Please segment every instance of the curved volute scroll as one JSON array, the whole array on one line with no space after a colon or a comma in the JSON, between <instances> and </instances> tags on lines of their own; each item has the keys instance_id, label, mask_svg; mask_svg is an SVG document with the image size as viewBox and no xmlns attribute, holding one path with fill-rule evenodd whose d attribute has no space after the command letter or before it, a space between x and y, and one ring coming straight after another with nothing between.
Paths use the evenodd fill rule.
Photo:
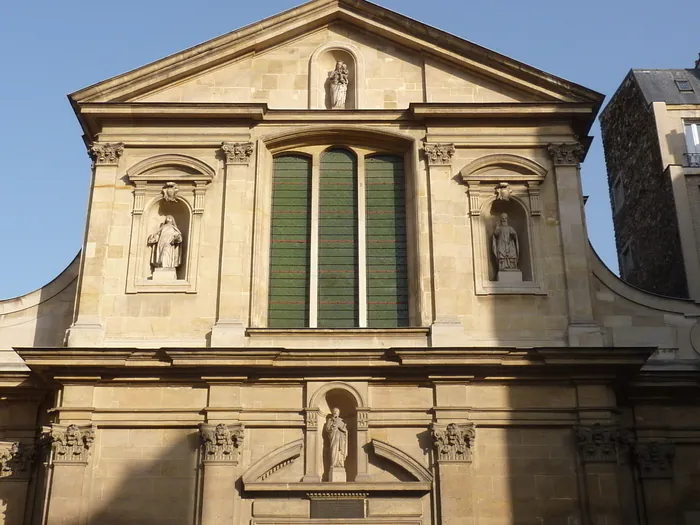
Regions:
<instances>
[{"instance_id":1,"label":"curved volute scroll","mask_svg":"<svg viewBox=\"0 0 700 525\"><path fill-rule=\"evenodd\" d=\"M273 474L290 465L301 456L303 449L303 439L299 439L276 449L264 456L255 463L243 474L242 479L245 490L255 490L258 485L264 483Z\"/></svg>"}]
</instances>

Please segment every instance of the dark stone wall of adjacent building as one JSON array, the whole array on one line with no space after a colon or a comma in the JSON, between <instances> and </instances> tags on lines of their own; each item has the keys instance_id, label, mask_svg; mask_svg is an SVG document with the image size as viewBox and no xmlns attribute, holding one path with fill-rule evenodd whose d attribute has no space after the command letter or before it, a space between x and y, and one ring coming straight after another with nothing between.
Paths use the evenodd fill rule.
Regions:
<instances>
[{"instance_id":1,"label":"dark stone wall of adjacent building","mask_svg":"<svg viewBox=\"0 0 700 525\"><path fill-rule=\"evenodd\" d=\"M631 72L626 78L600 117L616 241L619 265L622 266L622 250L630 240L635 263L633 270L624 275L625 280L635 286L653 293L669 296L686 298L688 293L677 219L670 177L663 169L659 144L652 107L646 101ZM625 192L624 204L620 210L615 212L612 194L612 185L618 173L622 179Z\"/></svg>"}]
</instances>

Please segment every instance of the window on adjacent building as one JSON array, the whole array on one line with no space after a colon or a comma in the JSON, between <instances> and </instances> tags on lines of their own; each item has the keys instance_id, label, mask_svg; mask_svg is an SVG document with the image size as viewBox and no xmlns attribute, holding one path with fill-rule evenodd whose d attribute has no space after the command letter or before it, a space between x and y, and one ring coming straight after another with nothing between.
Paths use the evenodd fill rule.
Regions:
<instances>
[{"instance_id":1,"label":"window on adjacent building","mask_svg":"<svg viewBox=\"0 0 700 525\"><path fill-rule=\"evenodd\" d=\"M677 87L680 92L692 92L693 90L692 86L689 80L683 79L677 79L679 80L675 80Z\"/></svg>"},{"instance_id":2,"label":"window on adjacent building","mask_svg":"<svg viewBox=\"0 0 700 525\"><path fill-rule=\"evenodd\" d=\"M334 147L321 153L317 163L310 158L299 154L282 154L274 158L272 208L268 326L272 328L380 328L403 327L409 325L405 182L403 157L394 155L357 153L350 149Z\"/></svg>"},{"instance_id":3,"label":"window on adjacent building","mask_svg":"<svg viewBox=\"0 0 700 525\"><path fill-rule=\"evenodd\" d=\"M616 213L620 211L624 205L625 197L625 192L623 183L622 178L620 174L617 174L613 180L612 185L612 196L614 212Z\"/></svg>"},{"instance_id":4,"label":"window on adjacent building","mask_svg":"<svg viewBox=\"0 0 700 525\"><path fill-rule=\"evenodd\" d=\"M631 241L628 241L622 250L621 257L621 269L622 277L627 279L635 269L636 265L635 258Z\"/></svg>"},{"instance_id":5,"label":"window on adjacent building","mask_svg":"<svg viewBox=\"0 0 700 525\"><path fill-rule=\"evenodd\" d=\"M700 122L686 122L684 126L685 128L685 134L687 150L687 154L686 155L689 167L700 167Z\"/></svg>"}]
</instances>

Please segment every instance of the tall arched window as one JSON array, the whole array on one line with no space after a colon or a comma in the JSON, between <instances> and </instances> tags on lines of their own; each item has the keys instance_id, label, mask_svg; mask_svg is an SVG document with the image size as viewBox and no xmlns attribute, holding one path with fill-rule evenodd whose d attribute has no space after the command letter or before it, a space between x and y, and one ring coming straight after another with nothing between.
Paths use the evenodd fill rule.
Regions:
<instances>
[{"instance_id":1,"label":"tall arched window","mask_svg":"<svg viewBox=\"0 0 700 525\"><path fill-rule=\"evenodd\" d=\"M392 328L409 326L405 177L403 157L376 153L370 150L333 147L324 151L311 147L313 160L299 154L283 154L275 157L273 179L268 328Z\"/></svg>"}]
</instances>

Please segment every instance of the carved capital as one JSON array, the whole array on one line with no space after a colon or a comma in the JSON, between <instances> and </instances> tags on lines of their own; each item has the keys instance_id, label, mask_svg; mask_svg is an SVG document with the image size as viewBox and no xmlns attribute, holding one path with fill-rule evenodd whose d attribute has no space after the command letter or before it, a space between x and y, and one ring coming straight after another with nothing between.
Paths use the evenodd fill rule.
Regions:
<instances>
[{"instance_id":1,"label":"carved capital","mask_svg":"<svg viewBox=\"0 0 700 525\"><path fill-rule=\"evenodd\" d=\"M583 145L578 142L571 142L573 143L551 144L548 147L549 153L555 166L558 165L573 165L578 166L583 159L585 151Z\"/></svg>"},{"instance_id":2,"label":"carved capital","mask_svg":"<svg viewBox=\"0 0 700 525\"><path fill-rule=\"evenodd\" d=\"M242 425L231 428L227 425L222 423L216 425L200 424L200 436L203 448L203 461L229 461L235 464L238 460L239 450L242 446L244 438L244 430Z\"/></svg>"},{"instance_id":3,"label":"carved capital","mask_svg":"<svg viewBox=\"0 0 700 525\"><path fill-rule=\"evenodd\" d=\"M429 165L451 165L453 156L455 155L456 150L453 144L439 144L441 143L434 144L424 143L424 149L425 155Z\"/></svg>"},{"instance_id":4,"label":"carved capital","mask_svg":"<svg viewBox=\"0 0 700 525\"><path fill-rule=\"evenodd\" d=\"M431 424L431 429L433 441L438 461L442 462L446 461L455 462L472 462L472 450L475 439L475 429L473 424L459 425L450 422L446 427L435 424Z\"/></svg>"},{"instance_id":5,"label":"carved capital","mask_svg":"<svg viewBox=\"0 0 700 525\"><path fill-rule=\"evenodd\" d=\"M242 143L235 143L223 142L221 148L225 155L227 164L235 164L248 165L254 151L254 145L252 142Z\"/></svg>"},{"instance_id":6,"label":"carved capital","mask_svg":"<svg viewBox=\"0 0 700 525\"><path fill-rule=\"evenodd\" d=\"M357 430L364 430L369 428L369 409L357 409Z\"/></svg>"},{"instance_id":7,"label":"carved capital","mask_svg":"<svg viewBox=\"0 0 700 525\"><path fill-rule=\"evenodd\" d=\"M11 477L17 477L28 474L35 459L36 453L36 446L15 442L0 451L0 478Z\"/></svg>"},{"instance_id":8,"label":"carved capital","mask_svg":"<svg viewBox=\"0 0 700 525\"><path fill-rule=\"evenodd\" d=\"M89 458L89 451L95 439L95 434L93 426L83 427L73 424L67 426L59 425L52 425L50 431L49 437L54 451L54 461L73 462L87 462Z\"/></svg>"},{"instance_id":9,"label":"carved capital","mask_svg":"<svg viewBox=\"0 0 700 525\"><path fill-rule=\"evenodd\" d=\"M671 442L641 442L634 445L634 457L639 469L641 477L647 479L661 479L672 478L673 474L673 464L675 456L675 443Z\"/></svg>"},{"instance_id":10,"label":"carved capital","mask_svg":"<svg viewBox=\"0 0 700 525\"><path fill-rule=\"evenodd\" d=\"M318 429L318 423L320 416L320 411L317 409L305 409L305 421L307 429Z\"/></svg>"},{"instance_id":11,"label":"carved capital","mask_svg":"<svg viewBox=\"0 0 700 525\"><path fill-rule=\"evenodd\" d=\"M92 159L95 165L118 165L121 156L124 150L124 143L102 143L94 142L88 148L88 152Z\"/></svg>"},{"instance_id":12,"label":"carved capital","mask_svg":"<svg viewBox=\"0 0 700 525\"><path fill-rule=\"evenodd\" d=\"M582 426L575 429L576 439L581 458L584 463L616 462L621 442L622 435L619 427L607 426L603 426L599 424L591 426Z\"/></svg>"}]
</instances>

